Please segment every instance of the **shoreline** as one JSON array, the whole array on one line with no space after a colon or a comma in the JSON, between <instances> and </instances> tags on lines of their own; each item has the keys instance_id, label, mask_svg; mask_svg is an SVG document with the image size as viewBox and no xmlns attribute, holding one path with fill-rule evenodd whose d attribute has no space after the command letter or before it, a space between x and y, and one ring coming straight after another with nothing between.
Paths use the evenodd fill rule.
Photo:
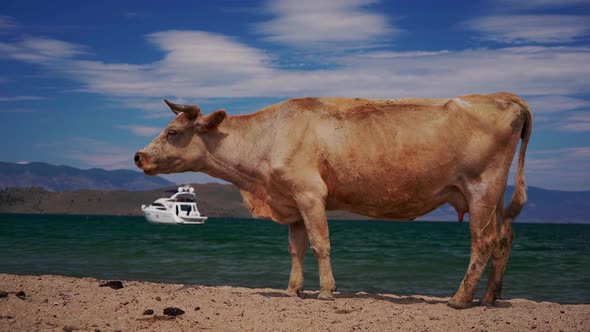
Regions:
<instances>
[{"instance_id":1,"label":"shoreline","mask_svg":"<svg viewBox=\"0 0 590 332\"><path fill-rule=\"evenodd\" d=\"M304 291L304 298L285 297L282 290L267 288L249 288L226 286L217 287L122 280L124 288L99 287L105 280L48 275L27 276L0 273L0 331L56 330L85 331L169 330L258 331L348 331L359 330L382 331L437 331L441 330L468 331L521 331L525 330L546 331L581 331L590 329L590 304L562 304L519 299L501 300L495 308L477 307L457 311L445 305L448 299L421 295L401 296L388 294L354 293L335 293L336 301L321 301L316 299L318 291ZM177 316L165 316L163 310L167 307L175 307L184 310L184 314ZM1 291L9 292L6 297L1 297ZM153 314L143 314L147 310L153 310Z\"/></svg>"}]
</instances>

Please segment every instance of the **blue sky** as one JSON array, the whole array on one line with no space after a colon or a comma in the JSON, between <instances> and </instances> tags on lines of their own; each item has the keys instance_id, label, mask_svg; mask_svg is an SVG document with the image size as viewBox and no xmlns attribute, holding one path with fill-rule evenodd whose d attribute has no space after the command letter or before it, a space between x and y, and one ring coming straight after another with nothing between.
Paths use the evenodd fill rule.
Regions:
<instances>
[{"instance_id":1,"label":"blue sky","mask_svg":"<svg viewBox=\"0 0 590 332\"><path fill-rule=\"evenodd\" d=\"M526 173L528 185L567 190L590 190L590 0L403 1L348 0L214 1L159 2L145 1L4 1L0 5L0 161L41 161L84 168L133 169L132 154L149 142L173 117L161 99L199 104L205 113L224 107L231 114L250 113L282 99L304 96L331 96L384 98L407 97L451 97L465 94L509 91L523 96L534 112L534 130L528 153ZM176 181L210 181L209 177L195 173L168 177Z\"/></svg>"}]
</instances>

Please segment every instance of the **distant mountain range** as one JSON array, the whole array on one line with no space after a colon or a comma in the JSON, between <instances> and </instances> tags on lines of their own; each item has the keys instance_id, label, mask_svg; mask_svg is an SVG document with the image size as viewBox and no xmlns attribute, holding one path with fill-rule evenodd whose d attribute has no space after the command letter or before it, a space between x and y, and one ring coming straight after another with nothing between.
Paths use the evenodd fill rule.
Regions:
<instances>
[{"instance_id":1,"label":"distant mountain range","mask_svg":"<svg viewBox=\"0 0 590 332\"><path fill-rule=\"evenodd\" d=\"M18 188L37 187L56 192L61 191L67 191L83 189L102 190L121 190L140 191L174 185L175 184L160 177L151 177L137 171L125 170L107 170L94 168L94 169L83 170L67 166L57 166L45 163L37 162L22 164L4 162L0 162L0 189L5 188Z\"/></svg>"},{"instance_id":2,"label":"distant mountain range","mask_svg":"<svg viewBox=\"0 0 590 332\"><path fill-rule=\"evenodd\" d=\"M5 188L0 191L0 213L29 213L141 215L140 204L148 204L160 197L163 190L176 188L174 184L161 178L146 176L139 172L129 171L81 170L65 166L54 166L42 163L34 163L23 165L0 163L0 188ZM559 191L528 187L528 201L517 221L540 222L590 222L590 191ZM251 217L250 213L244 204L237 188L229 184L195 184L199 209L206 215L214 217ZM426 220L457 221L457 214L451 206L446 205L419 219ZM342 211L330 211L327 216L331 219L371 219ZM511 196L513 187L509 187L506 195L507 201ZM99 190L88 190L92 188Z\"/></svg>"},{"instance_id":3,"label":"distant mountain range","mask_svg":"<svg viewBox=\"0 0 590 332\"><path fill-rule=\"evenodd\" d=\"M534 221L552 220L576 222L582 222L580 221L590 222L590 191L569 191L549 190L536 187L529 187L527 192L528 196L528 201L519 218ZM510 187L507 194L512 196L513 187Z\"/></svg>"}]
</instances>

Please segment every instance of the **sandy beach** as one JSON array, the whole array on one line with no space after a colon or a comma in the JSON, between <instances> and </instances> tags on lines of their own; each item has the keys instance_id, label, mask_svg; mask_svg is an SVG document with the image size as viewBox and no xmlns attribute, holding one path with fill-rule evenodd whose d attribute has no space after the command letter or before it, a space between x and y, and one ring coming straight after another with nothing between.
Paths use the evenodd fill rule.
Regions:
<instances>
[{"instance_id":1,"label":"sandy beach","mask_svg":"<svg viewBox=\"0 0 590 332\"><path fill-rule=\"evenodd\" d=\"M448 299L423 296L400 296L384 294L350 293L336 293L336 301L320 301L315 299L317 292L307 291L303 298L284 297L281 290L232 287L208 287L193 285L169 284L122 280L123 288L98 287L106 281L89 278L77 278L58 276L22 276L0 273L0 297L0 331L39 331L44 330L67 331L190 331L201 330L224 331L476 331L590 331L590 304L566 305L517 299L502 301L495 308L475 307L464 310L454 310L445 305ZM181 309L185 313L177 316L164 315L164 309L169 307Z\"/></svg>"}]
</instances>

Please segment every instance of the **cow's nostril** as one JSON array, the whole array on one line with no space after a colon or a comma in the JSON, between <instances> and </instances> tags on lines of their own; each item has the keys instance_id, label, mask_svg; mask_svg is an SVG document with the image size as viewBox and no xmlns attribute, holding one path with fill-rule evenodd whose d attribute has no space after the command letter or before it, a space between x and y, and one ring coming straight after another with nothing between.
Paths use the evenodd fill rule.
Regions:
<instances>
[{"instance_id":1,"label":"cow's nostril","mask_svg":"<svg viewBox=\"0 0 590 332\"><path fill-rule=\"evenodd\" d=\"M135 164L136 162L137 164L140 160L141 159L139 153L136 153L134 157Z\"/></svg>"}]
</instances>

